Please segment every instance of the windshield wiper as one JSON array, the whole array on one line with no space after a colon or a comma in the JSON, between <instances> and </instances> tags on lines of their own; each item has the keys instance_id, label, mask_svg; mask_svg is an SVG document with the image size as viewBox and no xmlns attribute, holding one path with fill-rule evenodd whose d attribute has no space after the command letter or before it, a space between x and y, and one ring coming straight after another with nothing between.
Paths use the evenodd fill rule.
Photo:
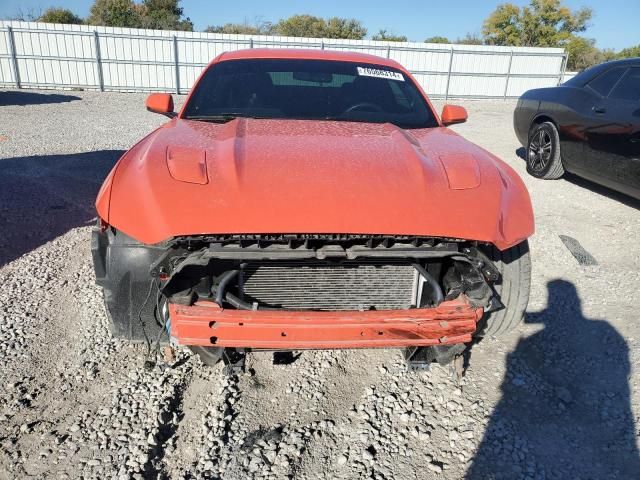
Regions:
<instances>
[{"instance_id":1,"label":"windshield wiper","mask_svg":"<svg viewBox=\"0 0 640 480\"><path fill-rule=\"evenodd\" d=\"M221 113L223 114L207 115L193 115L183 118L189 120L203 121L207 122L222 123L226 123L233 120L237 118L253 118L251 119L267 118L253 115L248 115L240 113Z\"/></svg>"}]
</instances>

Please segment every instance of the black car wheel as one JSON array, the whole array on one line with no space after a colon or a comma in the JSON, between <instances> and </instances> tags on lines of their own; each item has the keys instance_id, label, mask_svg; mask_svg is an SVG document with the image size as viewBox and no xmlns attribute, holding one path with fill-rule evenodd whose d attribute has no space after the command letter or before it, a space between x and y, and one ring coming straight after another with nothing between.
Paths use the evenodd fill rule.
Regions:
<instances>
[{"instance_id":1,"label":"black car wheel","mask_svg":"<svg viewBox=\"0 0 640 480\"><path fill-rule=\"evenodd\" d=\"M504 308L486 314L479 323L476 335L480 337L486 336L497 337L510 333L520 325L525 313L529 298L531 279L531 264L528 241L525 241L502 252L493 246L484 251L500 272L500 280L493 286Z\"/></svg>"},{"instance_id":2,"label":"black car wheel","mask_svg":"<svg viewBox=\"0 0 640 480\"><path fill-rule=\"evenodd\" d=\"M543 123L534 125L530 131L526 155L527 169L528 173L535 177L543 179L559 179L564 173L564 168L561 161L559 134L554 124L550 122Z\"/></svg>"}]
</instances>

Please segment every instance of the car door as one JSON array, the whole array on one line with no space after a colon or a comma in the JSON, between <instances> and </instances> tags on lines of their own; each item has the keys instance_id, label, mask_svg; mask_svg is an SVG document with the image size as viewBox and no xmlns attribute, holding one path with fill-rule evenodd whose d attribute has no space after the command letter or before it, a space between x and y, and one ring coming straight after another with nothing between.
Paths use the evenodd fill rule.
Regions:
<instances>
[{"instance_id":1,"label":"car door","mask_svg":"<svg viewBox=\"0 0 640 480\"><path fill-rule=\"evenodd\" d=\"M586 153L589 170L600 178L601 183L623 191L630 189L640 189L640 66L633 66L626 69L621 77L611 89L605 97L599 99L592 107L591 124L586 131L586 140L587 144Z\"/></svg>"},{"instance_id":2,"label":"car door","mask_svg":"<svg viewBox=\"0 0 640 480\"><path fill-rule=\"evenodd\" d=\"M612 168L612 175L615 181L622 187L626 187L636 190L636 197L640 190L640 65L629 68L625 75L613 88L608 97L608 106L614 115L618 114L623 127L618 132L612 132L610 144L610 150L612 154L612 161L617 163ZM628 192L628 188L620 188L624 191Z\"/></svg>"},{"instance_id":3,"label":"car door","mask_svg":"<svg viewBox=\"0 0 640 480\"><path fill-rule=\"evenodd\" d=\"M607 95L624 75L629 68L625 66L616 66L605 71L587 83L583 88L585 95L582 100L580 107L581 117L579 121L579 128L576 124L576 130L584 147L581 156L576 161L571 170L582 176L595 180L602 174L604 156L601 151L602 133L606 130L610 120L606 114Z\"/></svg>"}]
</instances>

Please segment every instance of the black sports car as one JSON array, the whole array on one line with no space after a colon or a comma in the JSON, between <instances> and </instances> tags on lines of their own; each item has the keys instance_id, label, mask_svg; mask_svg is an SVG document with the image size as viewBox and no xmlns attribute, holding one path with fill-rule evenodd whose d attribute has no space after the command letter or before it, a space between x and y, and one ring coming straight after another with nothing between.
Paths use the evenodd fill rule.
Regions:
<instances>
[{"instance_id":1,"label":"black sports car","mask_svg":"<svg viewBox=\"0 0 640 480\"><path fill-rule=\"evenodd\" d=\"M640 58L605 63L585 70L558 87L536 89L525 92L519 100L514 113L514 128L519 141L526 149L527 172L538 178L557 179L566 171L640 199Z\"/></svg>"}]
</instances>

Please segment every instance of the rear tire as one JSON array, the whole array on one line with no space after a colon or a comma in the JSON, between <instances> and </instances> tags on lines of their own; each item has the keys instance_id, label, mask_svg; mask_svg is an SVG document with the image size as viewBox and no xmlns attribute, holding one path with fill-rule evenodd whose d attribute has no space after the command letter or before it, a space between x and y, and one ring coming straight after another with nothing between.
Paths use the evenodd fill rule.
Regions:
<instances>
[{"instance_id":1,"label":"rear tire","mask_svg":"<svg viewBox=\"0 0 640 480\"><path fill-rule=\"evenodd\" d=\"M554 124L550 122L544 122L542 123L533 125L530 131L526 153L527 172L534 177L542 179L557 179L563 176L564 172L560 151L560 141L558 131Z\"/></svg>"},{"instance_id":2,"label":"rear tire","mask_svg":"<svg viewBox=\"0 0 640 480\"><path fill-rule=\"evenodd\" d=\"M501 278L499 283L494 284L494 289L505 308L484 315L479 324L477 336L490 336L495 337L504 335L516 329L523 319L529 299L531 276L531 266L528 242L526 240L520 244L503 251L491 246L485 252L499 270Z\"/></svg>"},{"instance_id":3,"label":"rear tire","mask_svg":"<svg viewBox=\"0 0 640 480\"><path fill-rule=\"evenodd\" d=\"M223 349L215 347L193 346L188 347L197 355L198 355L203 364L209 366L214 366L222 359Z\"/></svg>"}]
</instances>

